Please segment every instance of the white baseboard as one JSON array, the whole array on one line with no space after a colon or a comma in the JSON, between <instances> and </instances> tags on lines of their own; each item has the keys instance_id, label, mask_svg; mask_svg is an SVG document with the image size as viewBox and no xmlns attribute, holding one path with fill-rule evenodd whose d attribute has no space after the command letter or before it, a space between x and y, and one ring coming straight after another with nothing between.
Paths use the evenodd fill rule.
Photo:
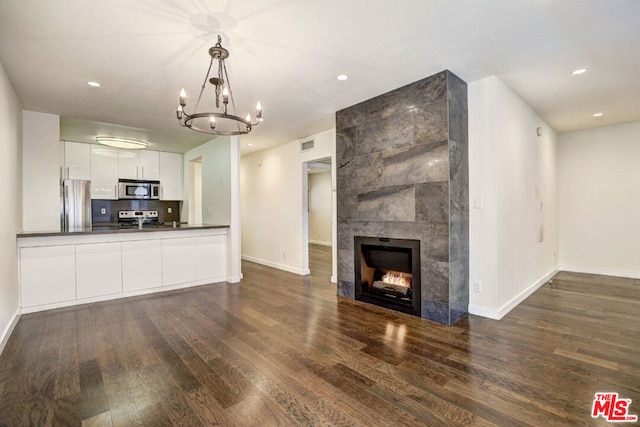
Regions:
<instances>
[{"instance_id":1,"label":"white baseboard","mask_svg":"<svg viewBox=\"0 0 640 427\"><path fill-rule=\"evenodd\" d=\"M9 322L0 336L0 353L1 355L7 343L9 338L15 327L20 317L20 310L19 307L11 318Z\"/></svg>"},{"instance_id":2,"label":"white baseboard","mask_svg":"<svg viewBox=\"0 0 640 427\"><path fill-rule=\"evenodd\" d=\"M587 267L562 265L558 268L561 271L592 274L599 275L611 276L636 279L640 279L640 272L636 271L630 271L611 269L600 269Z\"/></svg>"},{"instance_id":3,"label":"white baseboard","mask_svg":"<svg viewBox=\"0 0 640 427\"><path fill-rule=\"evenodd\" d=\"M330 242L321 241L313 240L309 240L310 245L311 244L314 244L326 246L332 246L332 243Z\"/></svg>"},{"instance_id":4,"label":"white baseboard","mask_svg":"<svg viewBox=\"0 0 640 427\"><path fill-rule=\"evenodd\" d=\"M240 257L244 260L252 262L273 268L289 272L300 275L310 275L310 269L300 269L289 266L288 265L280 264L270 261L252 257L247 255L243 255Z\"/></svg>"},{"instance_id":5,"label":"white baseboard","mask_svg":"<svg viewBox=\"0 0 640 427\"><path fill-rule=\"evenodd\" d=\"M468 309L470 314L476 315L493 319L498 320L502 318L518 305L531 295L556 274L558 270L554 269L536 281L501 307L497 308L474 305L469 305Z\"/></svg>"},{"instance_id":6,"label":"white baseboard","mask_svg":"<svg viewBox=\"0 0 640 427\"><path fill-rule=\"evenodd\" d=\"M25 314L48 310L73 306L77 305L108 301L124 298L181 289L193 287L226 282L226 276L218 277L195 281L151 288L113 294L94 297L81 299L77 299L66 301L21 308L21 314Z\"/></svg>"}]
</instances>

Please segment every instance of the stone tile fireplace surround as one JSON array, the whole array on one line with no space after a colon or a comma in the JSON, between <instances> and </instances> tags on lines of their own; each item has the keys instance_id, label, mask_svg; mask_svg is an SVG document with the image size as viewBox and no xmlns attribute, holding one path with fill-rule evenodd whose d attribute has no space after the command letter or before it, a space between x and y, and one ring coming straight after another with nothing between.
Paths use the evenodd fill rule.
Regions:
<instances>
[{"instance_id":1,"label":"stone tile fireplace surround","mask_svg":"<svg viewBox=\"0 0 640 427\"><path fill-rule=\"evenodd\" d=\"M355 299L354 236L420 240L421 317L449 325L453 324L467 313L469 296L468 143L467 84L448 70L337 112L336 117L337 207L338 231L338 295Z\"/></svg>"}]
</instances>

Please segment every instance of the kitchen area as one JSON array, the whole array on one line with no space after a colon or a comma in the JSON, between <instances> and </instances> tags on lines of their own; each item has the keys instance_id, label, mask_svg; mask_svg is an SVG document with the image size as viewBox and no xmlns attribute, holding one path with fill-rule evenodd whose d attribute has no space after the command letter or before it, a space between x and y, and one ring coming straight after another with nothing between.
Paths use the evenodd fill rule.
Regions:
<instances>
[{"instance_id":1,"label":"kitchen area","mask_svg":"<svg viewBox=\"0 0 640 427\"><path fill-rule=\"evenodd\" d=\"M146 149L119 148L97 143L58 140L54 150L52 141L59 125L58 116L30 112L34 117L24 116L27 122L33 119L41 126L24 126L25 153L30 148L37 148L37 159L26 157L23 165L24 189L24 228L17 236L20 289L20 311L24 313L212 283L225 282L234 283L240 281L239 218L238 200L239 182L239 140L235 138L211 141L182 153ZM201 170L198 183L193 182L194 160ZM42 134L43 128L48 129L46 141ZM36 205L40 215L30 207ZM34 128L37 135L28 135ZM203 211L195 215L195 208Z\"/></svg>"}]
</instances>

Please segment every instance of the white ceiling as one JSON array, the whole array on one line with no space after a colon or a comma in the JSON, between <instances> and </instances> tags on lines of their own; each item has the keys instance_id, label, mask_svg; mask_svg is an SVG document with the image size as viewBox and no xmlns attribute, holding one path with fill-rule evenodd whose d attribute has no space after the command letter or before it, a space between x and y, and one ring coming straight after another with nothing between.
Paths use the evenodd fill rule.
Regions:
<instances>
[{"instance_id":1,"label":"white ceiling","mask_svg":"<svg viewBox=\"0 0 640 427\"><path fill-rule=\"evenodd\" d=\"M211 138L179 127L175 115L179 90L184 87L193 100L202 82L209 62L208 49L221 33L224 45L231 52L227 65L239 116L244 116L261 99L266 120L241 140L243 154L300 138L333 127L336 111L446 69L468 82L496 74L560 132L640 120L640 0L395 0L263 0L259 1L77 0L53 1L29 0L4 0L0 2L0 59L25 109L61 115L63 137L74 140L91 140L99 131L149 140L154 149L183 152ZM581 76L571 76L571 70L584 67L589 70ZM86 84L91 79L103 85L96 90ZM351 77L342 83L335 78L343 72ZM606 114L598 120L591 115L599 110Z\"/></svg>"}]
</instances>

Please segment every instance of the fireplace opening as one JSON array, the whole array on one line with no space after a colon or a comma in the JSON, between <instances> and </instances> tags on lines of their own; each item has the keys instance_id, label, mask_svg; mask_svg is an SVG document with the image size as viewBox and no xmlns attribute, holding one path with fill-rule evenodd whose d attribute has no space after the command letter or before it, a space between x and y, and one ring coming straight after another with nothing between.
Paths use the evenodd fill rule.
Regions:
<instances>
[{"instance_id":1,"label":"fireplace opening","mask_svg":"<svg viewBox=\"0 0 640 427\"><path fill-rule=\"evenodd\" d=\"M355 299L414 315L420 316L421 287L420 272L420 240L361 237L356 235L354 252L355 258Z\"/></svg>"}]
</instances>

